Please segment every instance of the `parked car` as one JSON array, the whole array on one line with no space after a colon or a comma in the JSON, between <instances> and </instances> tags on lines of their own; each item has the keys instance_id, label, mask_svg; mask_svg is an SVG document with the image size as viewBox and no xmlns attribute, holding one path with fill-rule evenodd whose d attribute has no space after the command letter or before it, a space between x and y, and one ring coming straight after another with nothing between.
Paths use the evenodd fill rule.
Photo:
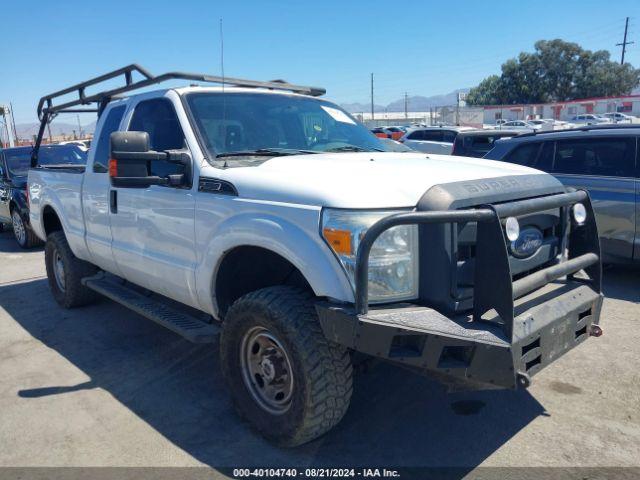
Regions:
<instances>
[{"instance_id":1,"label":"parked car","mask_svg":"<svg viewBox=\"0 0 640 480\"><path fill-rule=\"evenodd\" d=\"M29 207L27 199L27 176L31 158L32 147L17 147L0 150L0 223L12 224L15 239L21 248L30 248L41 243L32 230L29 221ZM40 147L40 163L49 167L61 165L84 165L86 161L86 152L76 146L51 145Z\"/></svg>"},{"instance_id":2,"label":"parked car","mask_svg":"<svg viewBox=\"0 0 640 480\"><path fill-rule=\"evenodd\" d=\"M503 130L492 130L473 130L460 132L456 137L451 155L473 157L482 157L493 148L495 141L501 138L507 138L519 135L522 132Z\"/></svg>"},{"instance_id":3,"label":"parked car","mask_svg":"<svg viewBox=\"0 0 640 480\"><path fill-rule=\"evenodd\" d=\"M340 107L319 97L325 90L276 82L259 82L180 73L155 77L146 70L143 81L129 81L142 68L132 65L40 99L41 133L50 117L91 100L103 106L85 171L39 166L37 154L29 175L31 226L46 243L44 259L52 296L65 309L93 302L99 292L194 342L219 344L220 366L237 410L263 435L279 445L292 446L311 441L334 427L348 410L353 387L352 353L360 352L475 388L526 388L537 373L567 351L601 332L598 326L602 301L597 233L587 192L570 192L552 175L518 165L465 159L427 158L421 153L389 154L371 133ZM187 86L122 96L166 79L223 83L224 87ZM568 221L556 209L574 208L575 225L569 232ZM60 96L78 89L78 99L56 106ZM103 78L111 79L103 93L99 87ZM560 247L567 241L570 249L568 259ZM584 278L574 279L571 274L584 270ZM112 78L125 75L120 88ZM90 86L92 97L81 95Z\"/></svg>"},{"instance_id":4,"label":"parked car","mask_svg":"<svg viewBox=\"0 0 640 480\"><path fill-rule=\"evenodd\" d=\"M590 125L611 123L611 120L595 114L583 114L574 116L571 120L572 123L582 125Z\"/></svg>"},{"instance_id":5,"label":"parked car","mask_svg":"<svg viewBox=\"0 0 640 480\"><path fill-rule=\"evenodd\" d=\"M388 138L380 138L379 140L384 147L385 151L398 152L416 152L406 145L402 143L392 139Z\"/></svg>"},{"instance_id":6,"label":"parked car","mask_svg":"<svg viewBox=\"0 0 640 480\"><path fill-rule=\"evenodd\" d=\"M510 121L502 123L499 127L499 129L516 130L522 133L529 132L533 132L542 128L541 125L532 123L528 121L518 120L513 120L515 121Z\"/></svg>"},{"instance_id":7,"label":"parked car","mask_svg":"<svg viewBox=\"0 0 640 480\"><path fill-rule=\"evenodd\" d=\"M396 140L396 141L403 137L405 135L406 131L407 130L403 130L401 127L391 126L385 126L387 127L383 127L385 131L389 133L391 139Z\"/></svg>"},{"instance_id":8,"label":"parked car","mask_svg":"<svg viewBox=\"0 0 640 480\"><path fill-rule=\"evenodd\" d=\"M391 136L389 132L388 132L383 128L378 127L370 130L376 137L381 138L391 138Z\"/></svg>"},{"instance_id":9,"label":"parked car","mask_svg":"<svg viewBox=\"0 0 640 480\"><path fill-rule=\"evenodd\" d=\"M636 119L632 116L619 112L609 112L611 113L606 113L601 116L604 117L614 123L634 123Z\"/></svg>"},{"instance_id":10,"label":"parked car","mask_svg":"<svg viewBox=\"0 0 640 480\"><path fill-rule=\"evenodd\" d=\"M68 141L64 141L57 143L60 145L73 145L77 146L83 150L87 152L90 147L91 140L70 140Z\"/></svg>"},{"instance_id":11,"label":"parked car","mask_svg":"<svg viewBox=\"0 0 640 480\"><path fill-rule=\"evenodd\" d=\"M408 131L400 140L402 143L415 150L426 153L443 154L450 155L453 148L453 144L458 133L462 131L473 130L469 127L447 126L435 126L413 129Z\"/></svg>"},{"instance_id":12,"label":"parked car","mask_svg":"<svg viewBox=\"0 0 640 480\"><path fill-rule=\"evenodd\" d=\"M640 261L640 206L639 202L640 182L636 153L636 143L640 136L640 126L611 126L595 126L572 131L560 131L515 137L511 139L498 141L485 158L510 162L539 169L553 174L564 184L570 187L588 189L593 200L604 259L608 263L626 264L633 261Z\"/></svg>"}]
</instances>

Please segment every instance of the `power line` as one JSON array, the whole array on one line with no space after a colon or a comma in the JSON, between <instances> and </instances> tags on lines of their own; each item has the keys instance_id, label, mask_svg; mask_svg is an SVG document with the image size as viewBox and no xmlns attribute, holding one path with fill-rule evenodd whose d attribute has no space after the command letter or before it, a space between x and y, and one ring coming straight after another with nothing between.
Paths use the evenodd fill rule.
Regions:
<instances>
[{"instance_id":1,"label":"power line","mask_svg":"<svg viewBox=\"0 0 640 480\"><path fill-rule=\"evenodd\" d=\"M636 43L632 41L630 42L627 41L628 26L629 22L629 17L626 17L624 34L624 38L622 43L619 43L615 45L618 46L622 46L621 61L621 65L623 65L625 56L626 48L627 44L628 45Z\"/></svg>"}]
</instances>

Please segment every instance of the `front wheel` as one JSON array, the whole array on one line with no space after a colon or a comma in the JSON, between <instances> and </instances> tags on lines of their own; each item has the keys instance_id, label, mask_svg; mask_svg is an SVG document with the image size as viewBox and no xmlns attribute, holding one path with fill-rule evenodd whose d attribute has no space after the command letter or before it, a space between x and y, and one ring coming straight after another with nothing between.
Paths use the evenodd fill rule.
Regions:
<instances>
[{"instance_id":1,"label":"front wheel","mask_svg":"<svg viewBox=\"0 0 640 480\"><path fill-rule=\"evenodd\" d=\"M347 411L352 393L352 367L348 350L338 345L328 342L322 333L315 311L312 295L291 287L280 286L262 289L243 296L234 303L224 320L220 346L221 365L237 410L245 418L267 439L281 446L296 446L310 441L324 434L338 423Z\"/></svg>"},{"instance_id":2,"label":"front wheel","mask_svg":"<svg viewBox=\"0 0 640 480\"><path fill-rule=\"evenodd\" d=\"M63 231L57 231L49 234L45 247L45 263L49 285L53 295L58 304L65 308L70 308L88 304L94 301L98 295L92 290L88 288L81 283L82 278L94 275L99 271L94 265L79 259L72 253Z\"/></svg>"}]
</instances>

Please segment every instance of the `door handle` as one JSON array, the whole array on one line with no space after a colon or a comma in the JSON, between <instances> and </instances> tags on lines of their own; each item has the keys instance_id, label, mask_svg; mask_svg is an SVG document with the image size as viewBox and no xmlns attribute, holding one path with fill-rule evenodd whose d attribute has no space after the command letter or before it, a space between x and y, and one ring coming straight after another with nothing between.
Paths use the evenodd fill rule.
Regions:
<instances>
[{"instance_id":1,"label":"door handle","mask_svg":"<svg viewBox=\"0 0 640 480\"><path fill-rule=\"evenodd\" d=\"M110 190L110 212L114 214L118 213L117 212L117 190Z\"/></svg>"}]
</instances>

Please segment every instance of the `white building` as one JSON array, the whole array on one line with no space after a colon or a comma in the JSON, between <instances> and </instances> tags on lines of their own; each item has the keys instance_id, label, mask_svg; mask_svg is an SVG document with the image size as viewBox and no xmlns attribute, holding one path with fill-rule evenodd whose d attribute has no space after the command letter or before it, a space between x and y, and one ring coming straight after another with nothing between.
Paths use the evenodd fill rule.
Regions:
<instances>
[{"instance_id":1,"label":"white building","mask_svg":"<svg viewBox=\"0 0 640 480\"><path fill-rule=\"evenodd\" d=\"M569 121L576 115L588 113L601 114L612 112L621 112L629 115L640 116L640 94L615 97L600 97L574 100L563 102L556 102L544 104L531 104L488 106L484 106L484 124L494 124L497 119L514 120L522 120L540 118L550 118Z\"/></svg>"}]
</instances>

